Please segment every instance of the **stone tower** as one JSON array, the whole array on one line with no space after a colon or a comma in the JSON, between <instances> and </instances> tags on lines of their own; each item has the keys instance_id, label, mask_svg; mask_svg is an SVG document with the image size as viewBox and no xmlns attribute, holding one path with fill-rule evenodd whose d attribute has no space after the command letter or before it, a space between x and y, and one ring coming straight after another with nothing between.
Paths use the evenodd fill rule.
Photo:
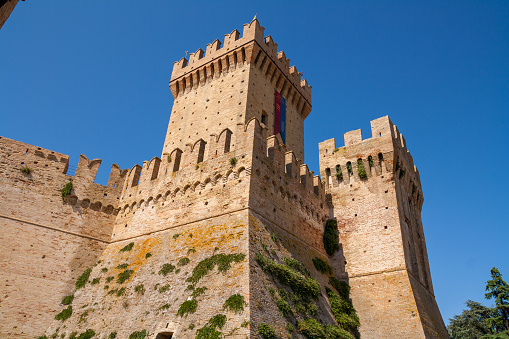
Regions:
<instances>
[{"instance_id":1,"label":"stone tower","mask_svg":"<svg viewBox=\"0 0 509 339\"><path fill-rule=\"evenodd\" d=\"M361 333L362 337L377 338L385 337L394 338L448 338L447 332L434 297L421 217L423 197L419 174L407 149L405 140L388 116L371 121L372 138L363 140L361 130L350 131L344 135L345 146L338 148L333 138L319 144L320 171L325 183L331 214L337 219L345 260L345 268L352 291L353 302L361 321Z\"/></svg>"},{"instance_id":2,"label":"stone tower","mask_svg":"<svg viewBox=\"0 0 509 339\"><path fill-rule=\"evenodd\" d=\"M311 88L270 37L264 37L264 29L256 19L244 26L242 37L237 30L225 36L223 45L217 40L175 64L169 85L175 100L161 156L123 170L114 164L106 187L93 182L101 161L81 156L74 176L68 175L69 156L0 137L0 221L2 229L0 244L3 249L0 295L5 296L0 312L0 337L31 338L44 334L68 339L81 334L104 338L140 338L155 339L208 338L203 334L235 338L258 338L260 333L275 332L278 336L303 338L312 331L349 339L357 335L358 319L353 310L344 281L351 280L353 302L361 320L360 334L366 337L447 337L433 297L420 218L422 195L417 173L398 133L386 117L373 122L377 137L363 142L359 132L348 133L346 148L336 149L333 139L320 144L324 183L304 163L304 120L311 111ZM331 216L337 218L343 248L328 256L323 243L324 226ZM388 239L373 235L379 215L386 221L380 230ZM364 159L366 175L357 176L357 158ZM343 178L337 182L335 165L342 167ZM395 332L394 316L401 316L400 328ZM408 219L408 231L402 222Z\"/></svg>"},{"instance_id":3,"label":"stone tower","mask_svg":"<svg viewBox=\"0 0 509 339\"><path fill-rule=\"evenodd\" d=\"M287 101L286 120L287 126L285 143L288 149L293 150L298 158L304 159L304 120L311 111L311 87L301 78L295 66L290 67L284 52L277 52L277 45L270 36L264 37L264 28L255 20L249 24L244 25L243 35L239 39L239 31L235 30L225 36L223 46L219 40L207 45L205 53L201 48L190 54L189 61L184 58L175 63L170 82L170 88L174 98L174 103L163 149L163 155L182 151L197 139L201 151L205 157L208 150L204 146L211 137L217 137L226 130L234 131L238 124L245 124L255 117L270 131L274 131L274 89L278 90ZM231 138L229 131L225 138ZM247 67L255 64L258 67Z\"/></svg>"}]
</instances>

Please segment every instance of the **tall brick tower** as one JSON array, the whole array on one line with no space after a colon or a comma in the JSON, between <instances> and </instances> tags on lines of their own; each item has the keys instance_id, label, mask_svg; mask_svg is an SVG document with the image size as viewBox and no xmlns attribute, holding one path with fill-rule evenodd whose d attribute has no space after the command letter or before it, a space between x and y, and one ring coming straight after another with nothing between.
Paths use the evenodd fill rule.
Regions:
<instances>
[{"instance_id":1,"label":"tall brick tower","mask_svg":"<svg viewBox=\"0 0 509 339\"><path fill-rule=\"evenodd\" d=\"M448 338L447 332L434 297L421 217L423 197L419 174L407 149L405 140L387 116L371 121L372 138L362 140L361 129L344 134L345 147L337 148L335 138L319 143L320 171L325 184L331 213L337 220L345 259L345 268L352 290L353 303L359 315L361 323L361 336L371 338Z\"/></svg>"},{"instance_id":2,"label":"tall brick tower","mask_svg":"<svg viewBox=\"0 0 509 339\"><path fill-rule=\"evenodd\" d=\"M295 66L289 67L289 61L284 52L277 52L277 45L270 36L264 37L264 29L256 20L244 26L243 36L239 39L239 32L235 30L225 36L223 46L219 40L207 45L206 51L199 49L190 55L189 61L184 58L175 63L170 83L170 89L175 99L164 145L163 154L182 150L193 141L200 139L201 146L207 143L213 134L227 129L234 131L238 123L245 124L254 117L270 131L274 131L274 89L278 90L286 100L286 144L288 149L293 150L298 158L304 160L304 120L311 111L311 87L300 76Z\"/></svg>"}]
</instances>

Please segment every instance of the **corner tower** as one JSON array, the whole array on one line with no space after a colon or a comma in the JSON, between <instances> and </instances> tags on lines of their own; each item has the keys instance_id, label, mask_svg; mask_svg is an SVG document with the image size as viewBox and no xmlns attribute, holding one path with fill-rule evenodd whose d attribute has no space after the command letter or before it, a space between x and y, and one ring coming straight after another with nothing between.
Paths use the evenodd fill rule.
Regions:
<instances>
[{"instance_id":1,"label":"corner tower","mask_svg":"<svg viewBox=\"0 0 509 339\"><path fill-rule=\"evenodd\" d=\"M174 102L162 153L179 159L179 153L187 147L195 147L194 141L201 140L200 145L203 159L207 157L208 150L204 145L212 138L218 138L226 129L227 137L235 131L237 123L244 124L254 117L265 126L271 135L279 123L275 116L275 90L286 100L286 116L284 128L286 138L285 144L294 151L297 157L304 160L304 120L311 110L311 87L301 78L295 66L289 67L290 61L283 52L277 52L277 45L270 36L264 37L264 29L255 18L251 23L245 24L242 37L237 29L225 35L224 44L217 40L207 45L205 53L201 48L190 54L189 61L185 58L175 62L169 86L174 98ZM236 146L234 141L230 147Z\"/></svg>"},{"instance_id":2,"label":"corner tower","mask_svg":"<svg viewBox=\"0 0 509 339\"><path fill-rule=\"evenodd\" d=\"M421 218L423 195L418 171L414 164L403 137L387 116L371 121L372 138L363 140L361 130L350 131L344 135L345 146L337 148L335 138L319 143L320 171L325 183L331 215L337 219L340 236L345 258L345 268L352 290L352 298L361 322L360 332L363 338L449 338L434 296Z\"/></svg>"}]
</instances>

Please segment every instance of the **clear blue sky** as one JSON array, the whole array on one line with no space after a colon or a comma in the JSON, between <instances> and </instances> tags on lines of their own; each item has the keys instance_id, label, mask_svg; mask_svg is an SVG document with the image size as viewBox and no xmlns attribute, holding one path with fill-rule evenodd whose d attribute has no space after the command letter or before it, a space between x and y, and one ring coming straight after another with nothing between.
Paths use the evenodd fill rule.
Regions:
<instances>
[{"instance_id":1,"label":"clear blue sky","mask_svg":"<svg viewBox=\"0 0 509 339\"><path fill-rule=\"evenodd\" d=\"M462 310L467 299L490 303L483 300L485 283L493 266L498 267L509 282L508 239L509 99L509 1L339 1L324 3L313 1L257 1L253 6L244 2L130 1L29 1L19 3L0 32L0 135L70 155L72 164L76 165L80 154L103 159L97 182L105 184L112 162L126 168L160 155L173 99L168 87L173 62L219 38L250 21L256 12L261 23L313 87L313 111L306 121L306 163L318 173L318 143L334 136L341 147L344 132L362 127L365 138L370 137L369 121L388 114L403 134L420 172L425 199L422 216L436 298L445 321Z\"/></svg>"}]
</instances>

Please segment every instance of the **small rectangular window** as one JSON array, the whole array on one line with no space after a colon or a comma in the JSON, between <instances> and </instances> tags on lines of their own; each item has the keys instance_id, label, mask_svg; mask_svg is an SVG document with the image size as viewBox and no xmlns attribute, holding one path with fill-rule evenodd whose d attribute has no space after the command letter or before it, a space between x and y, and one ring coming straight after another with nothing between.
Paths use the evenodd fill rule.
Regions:
<instances>
[{"instance_id":1,"label":"small rectangular window","mask_svg":"<svg viewBox=\"0 0 509 339\"><path fill-rule=\"evenodd\" d=\"M261 123L265 125L267 125L267 115L265 111L263 111L262 114L261 119Z\"/></svg>"}]
</instances>

